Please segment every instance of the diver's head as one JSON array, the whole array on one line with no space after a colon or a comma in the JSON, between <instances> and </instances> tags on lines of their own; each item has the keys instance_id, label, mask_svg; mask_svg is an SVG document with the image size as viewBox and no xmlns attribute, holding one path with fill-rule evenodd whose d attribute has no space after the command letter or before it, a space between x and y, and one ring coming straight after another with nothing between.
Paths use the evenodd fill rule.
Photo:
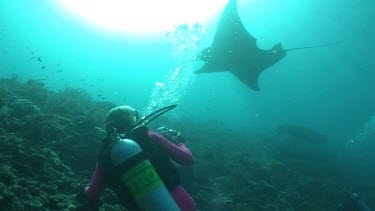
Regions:
<instances>
[{"instance_id":1,"label":"diver's head","mask_svg":"<svg viewBox=\"0 0 375 211\"><path fill-rule=\"evenodd\" d=\"M107 127L109 126L116 129L116 131L120 133L124 133L131 129L135 124L139 118L138 112L133 108L129 106L119 106L112 109L107 113L105 121L106 125L107 123Z\"/></svg>"}]
</instances>

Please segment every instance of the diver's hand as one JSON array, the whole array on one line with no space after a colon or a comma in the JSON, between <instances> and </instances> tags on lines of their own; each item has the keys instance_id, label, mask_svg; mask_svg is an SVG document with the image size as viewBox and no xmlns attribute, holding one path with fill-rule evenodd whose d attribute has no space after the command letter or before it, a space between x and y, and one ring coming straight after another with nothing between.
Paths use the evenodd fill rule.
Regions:
<instances>
[{"instance_id":1,"label":"diver's hand","mask_svg":"<svg viewBox=\"0 0 375 211\"><path fill-rule=\"evenodd\" d=\"M103 203L102 200L90 200L92 201L87 201L87 202L80 205L76 207L76 211L98 211L100 207L101 207Z\"/></svg>"},{"instance_id":2,"label":"diver's hand","mask_svg":"<svg viewBox=\"0 0 375 211\"><path fill-rule=\"evenodd\" d=\"M166 138L171 142L177 145L177 144L181 143L185 143L185 140L181 134L181 133L169 128L165 127L166 126L161 126L155 130L156 132L162 135Z\"/></svg>"},{"instance_id":3,"label":"diver's hand","mask_svg":"<svg viewBox=\"0 0 375 211\"><path fill-rule=\"evenodd\" d=\"M85 192L85 188L81 188L81 190L77 193L76 198L80 203L76 208L75 210L78 211L98 211L101 206L102 206L103 202L101 199L97 200L93 200L88 198Z\"/></svg>"},{"instance_id":4,"label":"diver's hand","mask_svg":"<svg viewBox=\"0 0 375 211\"><path fill-rule=\"evenodd\" d=\"M88 198L85 192L85 188L86 190L85 186L84 188L81 188L77 194L76 196L76 200L80 202L84 202L88 200Z\"/></svg>"},{"instance_id":5,"label":"diver's hand","mask_svg":"<svg viewBox=\"0 0 375 211\"><path fill-rule=\"evenodd\" d=\"M180 133L180 131L176 137L176 142L179 143L185 143L185 139Z\"/></svg>"}]
</instances>

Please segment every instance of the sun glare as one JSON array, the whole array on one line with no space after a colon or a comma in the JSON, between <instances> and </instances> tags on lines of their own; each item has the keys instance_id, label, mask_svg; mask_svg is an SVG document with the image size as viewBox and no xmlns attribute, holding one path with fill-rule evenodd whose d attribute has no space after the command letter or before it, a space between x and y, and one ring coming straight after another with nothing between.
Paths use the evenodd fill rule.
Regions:
<instances>
[{"instance_id":1,"label":"sun glare","mask_svg":"<svg viewBox=\"0 0 375 211\"><path fill-rule=\"evenodd\" d=\"M59 3L65 8L74 14L83 18L90 23L112 31L137 33L160 32L168 30L175 24L186 23L190 24L198 22L203 23L222 9L225 5L227 0L146 0L59 0Z\"/></svg>"}]
</instances>

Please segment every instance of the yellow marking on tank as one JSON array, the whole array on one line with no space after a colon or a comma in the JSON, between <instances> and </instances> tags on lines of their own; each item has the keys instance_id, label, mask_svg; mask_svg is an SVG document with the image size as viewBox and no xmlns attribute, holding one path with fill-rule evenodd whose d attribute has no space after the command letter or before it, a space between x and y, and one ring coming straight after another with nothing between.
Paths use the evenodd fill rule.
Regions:
<instances>
[{"instance_id":1,"label":"yellow marking on tank","mask_svg":"<svg viewBox=\"0 0 375 211\"><path fill-rule=\"evenodd\" d=\"M164 185L157 173L151 164L149 160L145 160L127 172L122 175L122 180L125 185L128 189L130 193L136 201L138 201L152 192Z\"/></svg>"}]
</instances>

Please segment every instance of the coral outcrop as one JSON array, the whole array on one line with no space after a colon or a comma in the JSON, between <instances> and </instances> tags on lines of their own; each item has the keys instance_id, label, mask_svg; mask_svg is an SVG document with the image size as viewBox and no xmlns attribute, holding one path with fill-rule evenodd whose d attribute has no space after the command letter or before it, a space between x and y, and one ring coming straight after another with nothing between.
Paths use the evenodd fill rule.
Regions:
<instances>
[{"instance_id":1,"label":"coral outcrop","mask_svg":"<svg viewBox=\"0 0 375 211\"><path fill-rule=\"evenodd\" d=\"M335 210L353 187L339 165L341 161L337 153L340 149L330 148L328 138L310 129L293 125L281 126L268 134L245 134L226 128L214 122L198 123L189 121L177 122L161 117L150 125L166 124L182 133L194 155L194 167L180 168L184 185L194 198L200 210L250 210L263 211L286 210ZM95 167L102 138L106 134L99 128L104 128L103 120L107 111L116 105L109 102L96 102L85 91L68 88L58 92L48 90L41 81L31 80L23 82L15 76L11 78L0 79L0 210L74 210L79 203L76 198L77 193L90 181L91 174ZM108 189L103 196L104 204L100 210L124 210L118 203L117 197ZM362 195L368 197L375 194L374 188L360 188Z\"/></svg>"}]
</instances>

